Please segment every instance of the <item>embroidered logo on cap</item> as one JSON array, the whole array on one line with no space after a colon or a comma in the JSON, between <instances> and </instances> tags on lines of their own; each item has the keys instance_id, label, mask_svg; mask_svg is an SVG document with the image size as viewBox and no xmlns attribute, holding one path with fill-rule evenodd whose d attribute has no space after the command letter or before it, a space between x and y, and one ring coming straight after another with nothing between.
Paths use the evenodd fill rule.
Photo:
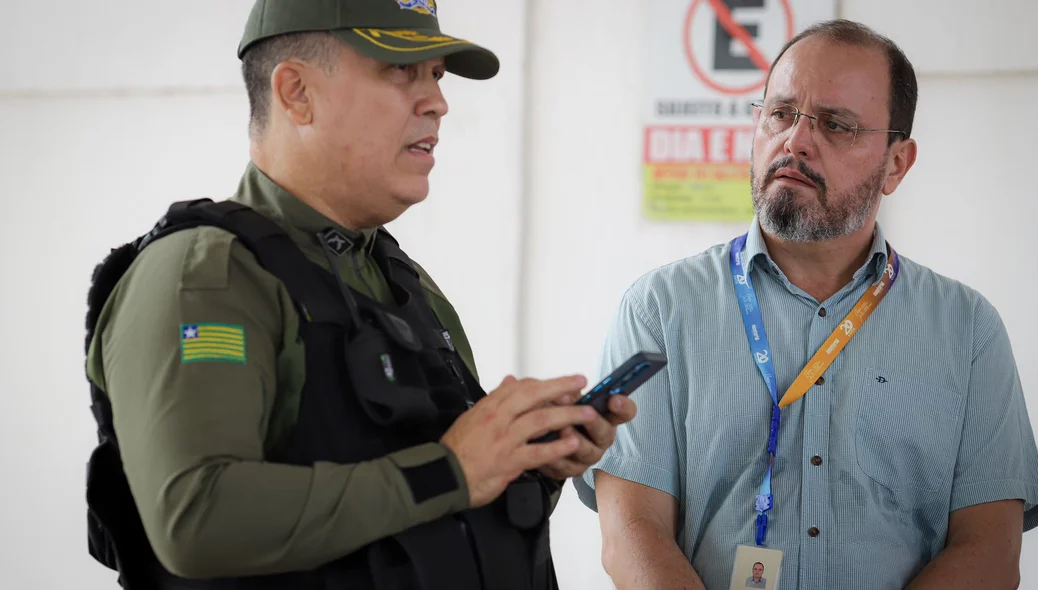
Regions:
<instances>
[{"instance_id":1,"label":"embroidered logo on cap","mask_svg":"<svg viewBox=\"0 0 1038 590\"><path fill-rule=\"evenodd\" d=\"M435 0L396 0L401 9L414 11L424 15L436 16L436 4Z\"/></svg>"}]
</instances>

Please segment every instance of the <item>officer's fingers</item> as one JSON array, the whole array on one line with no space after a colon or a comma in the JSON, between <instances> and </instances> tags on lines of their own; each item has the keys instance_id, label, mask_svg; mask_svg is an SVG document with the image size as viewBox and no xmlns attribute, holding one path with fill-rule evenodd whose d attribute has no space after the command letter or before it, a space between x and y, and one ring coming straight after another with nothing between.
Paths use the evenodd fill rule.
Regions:
<instances>
[{"instance_id":1,"label":"officer's fingers","mask_svg":"<svg viewBox=\"0 0 1038 590\"><path fill-rule=\"evenodd\" d=\"M530 411L517 418L511 429L511 433L517 441L525 441L535 438L552 431L559 431L568 426L576 424L586 424L598 418L598 413L591 406L550 406Z\"/></svg>"},{"instance_id":2,"label":"officer's fingers","mask_svg":"<svg viewBox=\"0 0 1038 590\"><path fill-rule=\"evenodd\" d=\"M589 443L601 449L608 448L612 443L615 436L615 426L605 417L598 415L595 419L584 426L590 439Z\"/></svg>"},{"instance_id":3,"label":"officer's fingers","mask_svg":"<svg viewBox=\"0 0 1038 590\"><path fill-rule=\"evenodd\" d=\"M539 408L557 406L565 406L572 405L580 396L580 392L571 392L565 394L561 397L545 402L544 402L533 409Z\"/></svg>"},{"instance_id":4,"label":"officer's fingers","mask_svg":"<svg viewBox=\"0 0 1038 590\"><path fill-rule=\"evenodd\" d=\"M507 396L502 398L502 410L516 416L524 413L532 409L563 398L568 395L578 394L587 383L586 378L580 375L576 375L545 380L532 380L528 382L521 382L510 391Z\"/></svg>"},{"instance_id":5,"label":"officer's fingers","mask_svg":"<svg viewBox=\"0 0 1038 590\"><path fill-rule=\"evenodd\" d=\"M611 426L604 418L599 418L599 421L584 427L590 432L593 426L604 427L605 433L602 440L590 440L582 436L579 437L581 441L576 451L567 458L581 465L585 469L596 463L600 460L611 443L613 439L613 434L615 427Z\"/></svg>"},{"instance_id":6,"label":"officer's fingers","mask_svg":"<svg viewBox=\"0 0 1038 590\"><path fill-rule=\"evenodd\" d=\"M580 443L578 436L564 436L554 441L546 443L531 443L522 446L511 456L523 470L536 469L564 458L576 451Z\"/></svg>"},{"instance_id":7,"label":"officer's fingers","mask_svg":"<svg viewBox=\"0 0 1038 590\"><path fill-rule=\"evenodd\" d=\"M610 398L608 406L609 412L606 417L614 425L618 425L629 422L634 419L637 413L637 404L626 396L619 395L615 395Z\"/></svg>"},{"instance_id":8,"label":"officer's fingers","mask_svg":"<svg viewBox=\"0 0 1038 590\"><path fill-rule=\"evenodd\" d=\"M571 392L565 394L561 397L542 404L544 406L551 406L549 405L559 406L570 405L574 403L581 395L579 391Z\"/></svg>"},{"instance_id":9,"label":"officer's fingers","mask_svg":"<svg viewBox=\"0 0 1038 590\"><path fill-rule=\"evenodd\" d=\"M572 427L567 427L561 433L561 437L577 439L577 450L567 456L558 459L541 467L540 471L556 479L563 480L572 477L576 477L583 473L591 465L575 458L581 456L586 456L588 449L595 449L592 445Z\"/></svg>"},{"instance_id":10,"label":"officer's fingers","mask_svg":"<svg viewBox=\"0 0 1038 590\"><path fill-rule=\"evenodd\" d=\"M567 458L563 458L552 462L540 468L540 471L547 476L557 480L563 480L582 475L588 469L585 465Z\"/></svg>"},{"instance_id":11,"label":"officer's fingers","mask_svg":"<svg viewBox=\"0 0 1038 590\"><path fill-rule=\"evenodd\" d=\"M515 384L519 383L518 379L512 375L506 375L496 389L490 392L491 395L487 397L495 397L491 394L495 394L500 392L504 392L514 388Z\"/></svg>"},{"instance_id":12,"label":"officer's fingers","mask_svg":"<svg viewBox=\"0 0 1038 590\"><path fill-rule=\"evenodd\" d=\"M529 378L519 379L511 375L507 375L497 387L476 403L474 407L479 409L480 412L489 412L493 410L490 415L495 416L503 411L501 409L511 395L514 395L516 391L525 387L531 387L537 381Z\"/></svg>"}]
</instances>

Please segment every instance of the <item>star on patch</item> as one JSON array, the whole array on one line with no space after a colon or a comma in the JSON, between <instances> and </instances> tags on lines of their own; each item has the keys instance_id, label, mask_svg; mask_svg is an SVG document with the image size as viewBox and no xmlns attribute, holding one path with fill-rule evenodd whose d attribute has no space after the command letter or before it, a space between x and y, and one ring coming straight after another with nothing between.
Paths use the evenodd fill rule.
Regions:
<instances>
[{"instance_id":1,"label":"star on patch","mask_svg":"<svg viewBox=\"0 0 1038 590\"><path fill-rule=\"evenodd\" d=\"M197 326L191 325L183 327L183 340L189 340L198 338L198 330Z\"/></svg>"}]
</instances>

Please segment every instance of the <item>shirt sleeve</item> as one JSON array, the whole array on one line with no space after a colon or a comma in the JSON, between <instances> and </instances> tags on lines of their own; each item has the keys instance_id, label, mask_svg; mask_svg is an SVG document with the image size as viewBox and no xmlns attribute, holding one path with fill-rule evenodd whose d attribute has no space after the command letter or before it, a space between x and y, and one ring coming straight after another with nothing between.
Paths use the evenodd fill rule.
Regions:
<instances>
[{"instance_id":1,"label":"shirt sleeve","mask_svg":"<svg viewBox=\"0 0 1038 590\"><path fill-rule=\"evenodd\" d=\"M265 439L279 385L279 353L296 337L284 329L294 311L283 285L259 266L252 254L221 229L203 228L179 232L153 243L139 257L111 297L99 325L103 374L96 379L109 397L128 481L149 539L161 563L175 574L191 578L257 575L309 569L348 554L373 541L468 507L468 493L458 461L446 447L432 442L377 459L350 465L319 463L309 467L264 462ZM451 465L458 488L416 503L404 473L410 468L445 459Z\"/></svg>"},{"instance_id":2,"label":"shirt sleeve","mask_svg":"<svg viewBox=\"0 0 1038 590\"><path fill-rule=\"evenodd\" d=\"M615 440L599 461L573 482L581 501L592 510L598 510L594 489L595 470L601 470L618 477L660 490L675 497L679 496L679 478L677 441L675 436L668 369L666 367L631 394L638 407L638 413L632 421L618 427ZM667 352L659 318L647 311L645 291L637 286L625 294L606 337L602 358L601 375L605 377L637 352Z\"/></svg>"},{"instance_id":3,"label":"shirt sleeve","mask_svg":"<svg viewBox=\"0 0 1038 590\"><path fill-rule=\"evenodd\" d=\"M951 501L951 511L982 503L1011 499L1022 499L1025 503L1024 531L1038 526L1038 454L1019 375L1006 329L996 310L986 301L981 299L975 321L974 352L967 395L963 429L955 471Z\"/></svg>"}]
</instances>

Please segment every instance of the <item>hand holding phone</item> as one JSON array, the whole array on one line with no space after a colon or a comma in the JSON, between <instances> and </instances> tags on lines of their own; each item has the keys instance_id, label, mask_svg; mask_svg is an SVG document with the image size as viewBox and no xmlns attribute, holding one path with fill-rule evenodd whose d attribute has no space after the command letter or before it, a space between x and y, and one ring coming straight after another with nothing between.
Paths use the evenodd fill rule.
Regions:
<instances>
[{"instance_id":1,"label":"hand holding phone","mask_svg":"<svg viewBox=\"0 0 1038 590\"><path fill-rule=\"evenodd\" d=\"M608 412L608 401L614 395L629 395L667 365L667 359L663 354L643 351L634 355L575 402L576 405L591 405L604 417ZM531 443L551 442L559 438L559 431L552 431L540 437L530 440ZM587 438L588 434L582 426L578 425L577 430Z\"/></svg>"}]
</instances>

